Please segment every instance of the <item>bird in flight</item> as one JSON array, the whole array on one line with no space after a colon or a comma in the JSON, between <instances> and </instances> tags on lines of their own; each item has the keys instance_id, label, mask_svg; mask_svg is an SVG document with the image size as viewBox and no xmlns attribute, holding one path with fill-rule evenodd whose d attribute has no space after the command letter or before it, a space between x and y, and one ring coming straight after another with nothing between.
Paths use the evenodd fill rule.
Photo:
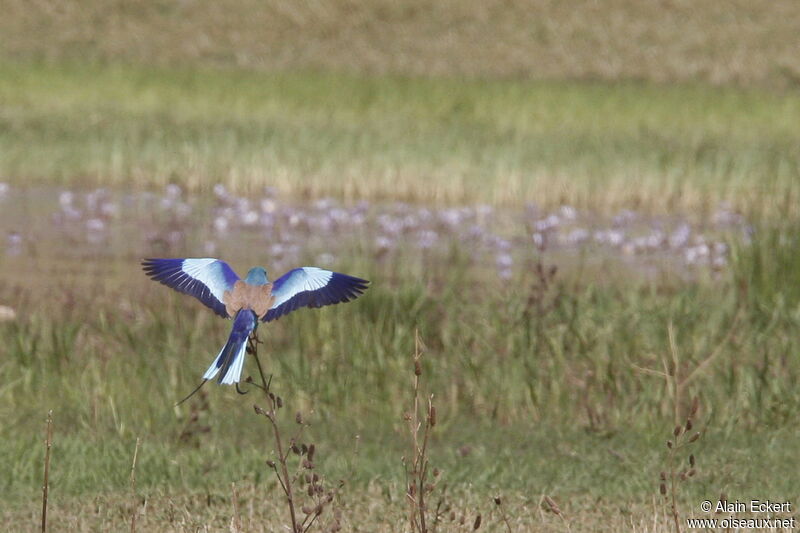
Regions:
<instances>
[{"instance_id":1,"label":"bird in flight","mask_svg":"<svg viewBox=\"0 0 800 533\"><path fill-rule=\"evenodd\" d=\"M302 267L291 270L274 281L270 281L264 268L258 267L251 268L243 281L226 262L212 258L182 258L168 259L154 258L143 260L142 265L145 272L150 278L182 293L192 295L220 316L233 319L233 325L228 340L204 375L202 384L216 376L219 384L236 384L240 381L248 338L257 328L259 321L269 322L302 307L315 308L354 300L367 289L369 281L355 277L314 267Z\"/></svg>"}]
</instances>

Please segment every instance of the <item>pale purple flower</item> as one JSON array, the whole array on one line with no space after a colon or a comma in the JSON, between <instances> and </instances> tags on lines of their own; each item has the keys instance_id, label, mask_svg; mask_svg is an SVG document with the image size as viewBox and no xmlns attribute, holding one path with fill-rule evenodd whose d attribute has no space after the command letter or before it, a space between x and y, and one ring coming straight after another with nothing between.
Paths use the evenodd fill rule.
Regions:
<instances>
[{"instance_id":1,"label":"pale purple flower","mask_svg":"<svg viewBox=\"0 0 800 533\"><path fill-rule=\"evenodd\" d=\"M192 211L192 207L188 203L184 202L179 202L174 205L173 212L180 218L185 218L190 215Z\"/></svg>"},{"instance_id":2,"label":"pale purple flower","mask_svg":"<svg viewBox=\"0 0 800 533\"><path fill-rule=\"evenodd\" d=\"M459 210L455 209L445 209L439 213L439 219L446 224L453 227L458 226L462 221L462 214Z\"/></svg>"},{"instance_id":3,"label":"pale purple flower","mask_svg":"<svg viewBox=\"0 0 800 533\"><path fill-rule=\"evenodd\" d=\"M243 213L250 210L250 202L248 198L236 198L235 203L235 210L239 212L239 213Z\"/></svg>"},{"instance_id":4,"label":"pale purple flower","mask_svg":"<svg viewBox=\"0 0 800 533\"><path fill-rule=\"evenodd\" d=\"M220 183L216 183L213 188L213 193L218 199L223 200L228 198L228 193L226 187Z\"/></svg>"},{"instance_id":5,"label":"pale purple flower","mask_svg":"<svg viewBox=\"0 0 800 533\"><path fill-rule=\"evenodd\" d=\"M71 205L67 205L62 207L62 211L65 219L70 220L79 220L82 216L82 211L76 208Z\"/></svg>"},{"instance_id":6,"label":"pale purple flower","mask_svg":"<svg viewBox=\"0 0 800 533\"><path fill-rule=\"evenodd\" d=\"M253 210L249 210L244 213L241 218L242 222L245 226L252 226L256 224L259 220L259 214Z\"/></svg>"},{"instance_id":7,"label":"pale purple flower","mask_svg":"<svg viewBox=\"0 0 800 533\"><path fill-rule=\"evenodd\" d=\"M375 240L375 246L380 250L387 250L393 247L394 241L388 237L384 236L378 236Z\"/></svg>"},{"instance_id":8,"label":"pale purple flower","mask_svg":"<svg viewBox=\"0 0 800 533\"><path fill-rule=\"evenodd\" d=\"M328 215L331 219L337 223L342 224L346 223L350 218L350 214L347 210L340 208L334 208L329 211Z\"/></svg>"},{"instance_id":9,"label":"pale purple flower","mask_svg":"<svg viewBox=\"0 0 800 533\"><path fill-rule=\"evenodd\" d=\"M7 245L10 247L20 246L23 242L23 238L21 234L15 231L12 231L7 234Z\"/></svg>"},{"instance_id":10,"label":"pale purple flower","mask_svg":"<svg viewBox=\"0 0 800 533\"><path fill-rule=\"evenodd\" d=\"M377 222L383 232L386 233L395 235L401 232L403 226L401 222L397 219L391 215L386 214L382 214L377 217Z\"/></svg>"},{"instance_id":11,"label":"pale purple flower","mask_svg":"<svg viewBox=\"0 0 800 533\"><path fill-rule=\"evenodd\" d=\"M269 198L261 199L260 205L262 212L270 214L274 213L277 209L277 205L275 201Z\"/></svg>"},{"instance_id":12,"label":"pale purple flower","mask_svg":"<svg viewBox=\"0 0 800 533\"><path fill-rule=\"evenodd\" d=\"M578 245L583 243L589 239L591 235L589 231L583 228L577 228L570 231L567 235L563 237L562 241L568 245Z\"/></svg>"},{"instance_id":13,"label":"pale purple flower","mask_svg":"<svg viewBox=\"0 0 800 533\"><path fill-rule=\"evenodd\" d=\"M613 217L613 223L615 226L619 226L628 224L636 220L637 216L636 213L630 210L621 210L617 215Z\"/></svg>"},{"instance_id":14,"label":"pale purple flower","mask_svg":"<svg viewBox=\"0 0 800 533\"><path fill-rule=\"evenodd\" d=\"M62 210L72 206L74 199L74 193L70 191L62 191L59 195L59 202L62 208Z\"/></svg>"},{"instance_id":15,"label":"pale purple flower","mask_svg":"<svg viewBox=\"0 0 800 533\"><path fill-rule=\"evenodd\" d=\"M119 206L116 202L106 201L101 204L99 211L101 215L107 218L115 218L119 213Z\"/></svg>"},{"instance_id":16,"label":"pale purple flower","mask_svg":"<svg viewBox=\"0 0 800 533\"><path fill-rule=\"evenodd\" d=\"M683 222L670 234L669 241L670 248L681 248L687 245L691 236L691 228L688 223Z\"/></svg>"},{"instance_id":17,"label":"pale purple flower","mask_svg":"<svg viewBox=\"0 0 800 533\"><path fill-rule=\"evenodd\" d=\"M506 253L502 253L504 254L499 254L496 258L496 264L499 269L510 269L513 265L513 259L511 255Z\"/></svg>"},{"instance_id":18,"label":"pale purple flower","mask_svg":"<svg viewBox=\"0 0 800 533\"><path fill-rule=\"evenodd\" d=\"M108 197L108 193L106 189L102 188L99 188L86 194L85 200L86 206L88 211L96 211L100 202Z\"/></svg>"},{"instance_id":19,"label":"pale purple flower","mask_svg":"<svg viewBox=\"0 0 800 533\"><path fill-rule=\"evenodd\" d=\"M694 264L702 260L706 259L709 255L710 249L707 244L703 243L686 249L684 255L686 261L690 264Z\"/></svg>"},{"instance_id":20,"label":"pale purple flower","mask_svg":"<svg viewBox=\"0 0 800 533\"><path fill-rule=\"evenodd\" d=\"M324 233L330 233L335 225L329 216L323 215L322 216L316 217L310 220L310 221L317 231Z\"/></svg>"},{"instance_id":21,"label":"pale purple flower","mask_svg":"<svg viewBox=\"0 0 800 533\"><path fill-rule=\"evenodd\" d=\"M180 186L176 184L171 183L166 185L165 190L166 197L176 200L182 195L182 190Z\"/></svg>"},{"instance_id":22,"label":"pale purple flower","mask_svg":"<svg viewBox=\"0 0 800 533\"><path fill-rule=\"evenodd\" d=\"M22 235L15 231L7 233L6 241L7 245L6 254L14 256L20 255L22 251L23 239Z\"/></svg>"},{"instance_id":23,"label":"pale purple flower","mask_svg":"<svg viewBox=\"0 0 800 533\"><path fill-rule=\"evenodd\" d=\"M229 222L227 218L223 216L217 216L214 220L214 229L219 233L224 233L228 230Z\"/></svg>"},{"instance_id":24,"label":"pale purple flower","mask_svg":"<svg viewBox=\"0 0 800 533\"><path fill-rule=\"evenodd\" d=\"M468 228L466 232L466 236L468 239L481 240L485 235L485 229L481 226L477 224L473 224Z\"/></svg>"},{"instance_id":25,"label":"pale purple flower","mask_svg":"<svg viewBox=\"0 0 800 533\"><path fill-rule=\"evenodd\" d=\"M265 213L260 216L259 221L260 225L266 228L272 228L275 223L275 217L270 213Z\"/></svg>"},{"instance_id":26,"label":"pale purple flower","mask_svg":"<svg viewBox=\"0 0 800 533\"><path fill-rule=\"evenodd\" d=\"M167 242L173 245L177 245L183 240L184 236L182 232L177 230L173 230L168 232L166 238Z\"/></svg>"},{"instance_id":27,"label":"pale purple flower","mask_svg":"<svg viewBox=\"0 0 800 533\"><path fill-rule=\"evenodd\" d=\"M574 207L567 205L562 205L559 209L561 216L566 220L574 220L577 215L577 211Z\"/></svg>"},{"instance_id":28,"label":"pale purple flower","mask_svg":"<svg viewBox=\"0 0 800 533\"><path fill-rule=\"evenodd\" d=\"M621 245L624 241L625 237L623 232L616 230L603 230L594 232L594 240L599 243L604 244L608 244L612 246L617 246Z\"/></svg>"},{"instance_id":29,"label":"pale purple flower","mask_svg":"<svg viewBox=\"0 0 800 533\"><path fill-rule=\"evenodd\" d=\"M361 212L355 212L350 215L350 224L354 226L360 226L364 224L367 220L365 214Z\"/></svg>"},{"instance_id":30,"label":"pale purple flower","mask_svg":"<svg viewBox=\"0 0 800 533\"><path fill-rule=\"evenodd\" d=\"M98 218L92 218L86 221L86 227L87 231L92 232L101 232L105 231L106 227L105 223L102 219Z\"/></svg>"},{"instance_id":31,"label":"pale purple flower","mask_svg":"<svg viewBox=\"0 0 800 533\"><path fill-rule=\"evenodd\" d=\"M560 219L556 214L552 214L543 219L539 220L534 223L534 226L537 231L542 232L547 231L556 227L560 224Z\"/></svg>"},{"instance_id":32,"label":"pale purple flower","mask_svg":"<svg viewBox=\"0 0 800 533\"><path fill-rule=\"evenodd\" d=\"M492 244L497 250L502 251L509 251L512 247L512 243L507 239L499 237L494 237L492 240Z\"/></svg>"},{"instance_id":33,"label":"pale purple flower","mask_svg":"<svg viewBox=\"0 0 800 533\"><path fill-rule=\"evenodd\" d=\"M417 241L418 247L424 249L428 249L434 246L439 239L439 235L435 231L429 230L424 230L419 232L417 236Z\"/></svg>"},{"instance_id":34,"label":"pale purple flower","mask_svg":"<svg viewBox=\"0 0 800 533\"><path fill-rule=\"evenodd\" d=\"M331 198L326 197L318 200L314 203L314 207L319 210L327 210L331 208L335 205L335 201Z\"/></svg>"},{"instance_id":35,"label":"pale purple flower","mask_svg":"<svg viewBox=\"0 0 800 533\"><path fill-rule=\"evenodd\" d=\"M332 254L328 253L323 253L318 256L316 260L318 264L320 264L324 266L328 266L333 264L336 258Z\"/></svg>"},{"instance_id":36,"label":"pale purple flower","mask_svg":"<svg viewBox=\"0 0 800 533\"><path fill-rule=\"evenodd\" d=\"M661 247L665 241L665 237L663 233L659 230L655 230L648 235L641 238L641 244L643 248L654 249Z\"/></svg>"}]
</instances>

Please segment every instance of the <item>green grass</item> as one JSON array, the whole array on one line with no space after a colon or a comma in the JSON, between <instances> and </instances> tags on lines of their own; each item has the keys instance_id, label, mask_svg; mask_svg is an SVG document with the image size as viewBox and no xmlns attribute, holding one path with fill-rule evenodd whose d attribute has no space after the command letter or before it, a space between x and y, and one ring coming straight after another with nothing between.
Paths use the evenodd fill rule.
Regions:
<instances>
[{"instance_id":1,"label":"green grass","mask_svg":"<svg viewBox=\"0 0 800 533\"><path fill-rule=\"evenodd\" d=\"M403 412L409 409L414 330L418 328L428 347L423 372L426 390L435 393L440 419L431 448L432 462L443 470L454 504L469 513L482 512L495 531L502 527L490 500L503 493L516 524L559 530L557 522L529 511L544 493L555 497L574 527L620 530L655 519L666 525L656 491L673 422L673 402L666 378L652 374L672 367L680 381L702 367L682 392L678 409L685 414L689 397L700 396L702 408L695 425L705 433L695 450L700 474L680 492L685 516L697 516L697 502L724 492L731 498L797 499L796 486L783 474L800 440L797 428L800 403L797 329L800 321L797 291L784 283L799 269L795 227L790 224L758 232L755 244L737 251L732 272L721 279L685 285L595 281L573 274L563 277L545 296L556 301L551 311L538 314L530 304L532 276L516 280L523 290L507 290L498 284L472 281L469 275L443 277L444 269L427 269L419 281L390 281L393 266L369 265L357 258L346 270L362 272L375 281L372 289L354 304L296 314L262 329L263 350L274 387L287 402L286 425L298 409L313 421L309 436L318 444L320 470L332 479L348 479L342 498L348 519L368 530L403 521ZM136 265L113 265L122 282L91 290L86 282L60 288L46 283L28 289L28 302L19 304L20 320L0 325L3 342L0 372L0 441L0 496L8 505L5 520L35 524L43 451L43 422L46 411L54 408L56 429L52 470L53 520L78 520L86 530L124 527L130 516L127 488L134 441L143 438L137 472L138 495L151 501L150 527L188 530L204 520L223 528L231 515L230 482L236 482L261 513L280 505L279 493L263 461L271 455L266 424L251 411L256 395L239 396L229 388L207 387L209 405L194 424L187 419L192 404L175 409L174 401L189 390L227 333L227 323L136 273ZM269 529L284 523L280 509L274 514L256 514L257 527ZM181 441L180 432L193 424L210 430ZM14 289L6 286L0 298L10 302ZM179 513L188 522L172 523L169 514ZM608 527L592 510L599 508L607 515ZM54 314L39 304L46 294ZM92 505L79 501L102 494Z\"/></svg>"},{"instance_id":2,"label":"green grass","mask_svg":"<svg viewBox=\"0 0 800 533\"><path fill-rule=\"evenodd\" d=\"M0 65L0 177L13 183L107 184L146 187L175 182L203 191L220 181L243 192L270 184L291 195L405 199L437 203L570 204L600 210L634 206L656 211L691 210L702 215L726 201L743 211L772 213L781 203L794 214L800 180L800 98L796 94L690 85L666 87L634 83L582 83L422 79L311 73L252 73L228 70L168 70L121 66L99 67L6 62Z\"/></svg>"}]
</instances>

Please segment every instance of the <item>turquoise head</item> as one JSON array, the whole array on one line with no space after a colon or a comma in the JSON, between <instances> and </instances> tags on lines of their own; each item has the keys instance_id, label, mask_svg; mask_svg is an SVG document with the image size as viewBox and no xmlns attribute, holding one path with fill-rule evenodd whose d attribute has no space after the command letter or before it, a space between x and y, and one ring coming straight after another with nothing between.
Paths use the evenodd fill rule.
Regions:
<instances>
[{"instance_id":1,"label":"turquoise head","mask_svg":"<svg viewBox=\"0 0 800 533\"><path fill-rule=\"evenodd\" d=\"M263 285L269 283L269 280L265 269L261 267L254 267L249 270L246 277L244 281L251 285Z\"/></svg>"}]
</instances>

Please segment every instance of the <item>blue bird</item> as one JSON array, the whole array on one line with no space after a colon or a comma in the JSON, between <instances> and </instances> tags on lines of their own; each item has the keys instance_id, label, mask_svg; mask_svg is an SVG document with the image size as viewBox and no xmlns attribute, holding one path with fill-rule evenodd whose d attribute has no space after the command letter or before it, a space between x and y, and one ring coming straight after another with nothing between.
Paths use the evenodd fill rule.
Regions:
<instances>
[{"instance_id":1,"label":"blue bird","mask_svg":"<svg viewBox=\"0 0 800 533\"><path fill-rule=\"evenodd\" d=\"M212 258L196 258L164 259L154 258L141 261L144 271L150 278L182 293L194 296L220 316L233 319L233 325L228 340L204 375L202 384L216 376L219 384L236 384L240 381L248 338L257 328L259 321L269 322L302 307L316 308L349 301L358 297L367 289L369 281L347 275L313 267L294 268L271 283L264 268L254 266L242 281L226 262Z\"/></svg>"}]
</instances>

